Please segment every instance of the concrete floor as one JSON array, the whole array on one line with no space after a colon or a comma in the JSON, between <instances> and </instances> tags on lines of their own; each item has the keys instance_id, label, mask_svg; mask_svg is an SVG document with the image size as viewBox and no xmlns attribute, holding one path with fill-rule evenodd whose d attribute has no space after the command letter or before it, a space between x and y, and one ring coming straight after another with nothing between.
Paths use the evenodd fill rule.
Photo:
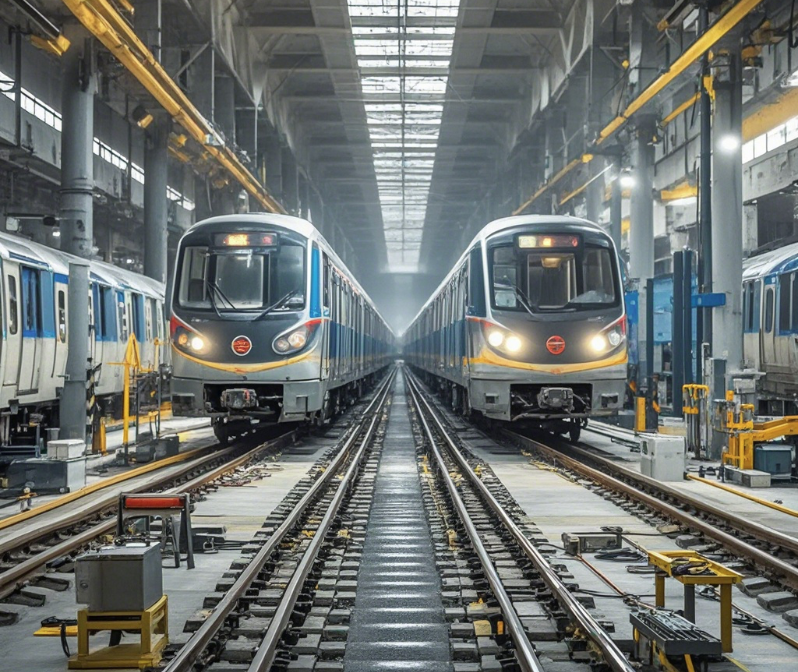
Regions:
<instances>
[{"instance_id":1,"label":"concrete floor","mask_svg":"<svg viewBox=\"0 0 798 672\"><path fill-rule=\"evenodd\" d=\"M328 447L335 442L332 438L307 440L288 449L274 461L271 476L242 487L224 487L209 495L208 499L197 503L192 518L192 524L224 523L227 527L229 540L248 541L261 526L262 522ZM40 672L63 672L66 668L66 661L58 638L34 638L33 634L42 619L52 616L74 619L77 607L74 596L74 576L70 574L52 574L70 581L70 588L62 593L33 587L32 592L45 593L47 598L43 607L27 607L10 604L0 604L0 611L16 612L20 618L15 625L0 628L0 672L25 669ZM169 598L169 631L171 640L185 640L183 630L186 619L201 608L205 596L214 591L217 581L240 553L236 550L223 550L217 554L196 554L196 568L189 571L184 565L180 568L164 566L164 589ZM107 643L107 632L92 639L98 646ZM77 641L70 637L70 645L74 651Z\"/></svg>"},{"instance_id":2,"label":"concrete floor","mask_svg":"<svg viewBox=\"0 0 798 672\"><path fill-rule=\"evenodd\" d=\"M514 449L503 448L483 437L476 440L475 454L490 463L494 471L528 515L552 543L560 546L562 532L597 531L603 526L618 525L628 532L628 536L645 548L653 550L674 550L678 548L672 540L656 533L655 529L589 490L549 470L536 466ZM753 672L789 672L798 669L798 652L773 636L749 637L734 629L735 652L730 656ZM622 590L653 604L654 576L629 574L626 570L627 563L594 560L587 559ZM615 623L617 638L629 638L632 634L629 619L630 609L617 597L596 597L595 613ZM566 565L582 588L610 595L615 593L588 568L573 557L559 553L552 558ZM798 631L789 626L779 615L768 612L758 606L755 600L735 590L733 594L734 604L775 625L793 637L798 637ZM719 603L697 597L696 615L698 626L719 637ZM682 586L673 579L666 582L666 605L675 609L681 608L683 600ZM716 491L713 487L696 483L704 491ZM583 443L594 440L583 436Z\"/></svg>"}]
</instances>

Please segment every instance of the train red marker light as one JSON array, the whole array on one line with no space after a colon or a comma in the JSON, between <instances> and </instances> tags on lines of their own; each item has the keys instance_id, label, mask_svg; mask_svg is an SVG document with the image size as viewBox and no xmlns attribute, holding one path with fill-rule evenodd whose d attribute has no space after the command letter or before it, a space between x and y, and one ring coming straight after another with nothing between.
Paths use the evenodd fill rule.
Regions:
<instances>
[{"instance_id":1,"label":"train red marker light","mask_svg":"<svg viewBox=\"0 0 798 672\"><path fill-rule=\"evenodd\" d=\"M556 335L549 338L546 343L547 350L554 355L558 355L562 353L565 349L565 342L563 338Z\"/></svg>"},{"instance_id":2,"label":"train red marker light","mask_svg":"<svg viewBox=\"0 0 798 672\"><path fill-rule=\"evenodd\" d=\"M234 353L240 356L245 355L249 353L252 347L252 343L248 337L242 335L235 338L232 342L231 346Z\"/></svg>"}]
</instances>

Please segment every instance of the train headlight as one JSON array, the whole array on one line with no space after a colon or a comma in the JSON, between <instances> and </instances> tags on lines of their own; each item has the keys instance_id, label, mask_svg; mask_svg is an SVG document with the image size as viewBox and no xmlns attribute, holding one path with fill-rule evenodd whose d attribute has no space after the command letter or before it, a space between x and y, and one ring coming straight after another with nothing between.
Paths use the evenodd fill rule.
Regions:
<instances>
[{"instance_id":1,"label":"train headlight","mask_svg":"<svg viewBox=\"0 0 798 672\"><path fill-rule=\"evenodd\" d=\"M517 352L521 349L522 345L520 338L514 335L513 335L506 339L505 346L508 351L513 353Z\"/></svg>"},{"instance_id":2,"label":"train headlight","mask_svg":"<svg viewBox=\"0 0 798 672\"><path fill-rule=\"evenodd\" d=\"M178 345L184 346L184 347L188 345L189 338L188 334L184 331L178 335L177 340Z\"/></svg>"},{"instance_id":3,"label":"train headlight","mask_svg":"<svg viewBox=\"0 0 798 672\"><path fill-rule=\"evenodd\" d=\"M197 353L201 353L207 350L208 343L205 338L190 328L184 323L173 316L170 321L170 332L172 340L176 347L185 352Z\"/></svg>"},{"instance_id":4,"label":"train headlight","mask_svg":"<svg viewBox=\"0 0 798 672\"><path fill-rule=\"evenodd\" d=\"M321 321L320 319L315 319L307 322L298 327L279 335L273 342L272 346L274 351L278 354L282 355L295 353L301 350L308 344Z\"/></svg>"},{"instance_id":5,"label":"train headlight","mask_svg":"<svg viewBox=\"0 0 798 672\"><path fill-rule=\"evenodd\" d=\"M604 335L598 334L591 339L591 347L596 353L602 352L606 349L608 344L608 340Z\"/></svg>"},{"instance_id":6,"label":"train headlight","mask_svg":"<svg viewBox=\"0 0 798 672\"><path fill-rule=\"evenodd\" d=\"M624 316L611 324L590 340L590 347L594 352L599 353L619 347L626 338L626 317Z\"/></svg>"},{"instance_id":7,"label":"train headlight","mask_svg":"<svg viewBox=\"0 0 798 672\"><path fill-rule=\"evenodd\" d=\"M504 342L505 338L503 333L497 329L492 331L488 335L488 342L491 346L496 347L500 347Z\"/></svg>"},{"instance_id":8,"label":"train headlight","mask_svg":"<svg viewBox=\"0 0 798 672\"><path fill-rule=\"evenodd\" d=\"M195 335L190 340L190 345L192 349L197 352L201 351L205 346L204 340L200 337Z\"/></svg>"}]
</instances>

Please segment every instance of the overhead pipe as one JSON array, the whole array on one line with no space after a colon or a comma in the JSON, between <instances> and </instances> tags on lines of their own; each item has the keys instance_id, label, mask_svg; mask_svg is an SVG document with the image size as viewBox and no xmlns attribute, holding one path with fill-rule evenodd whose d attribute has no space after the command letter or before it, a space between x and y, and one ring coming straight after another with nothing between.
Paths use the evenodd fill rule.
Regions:
<instances>
[{"instance_id":1,"label":"overhead pipe","mask_svg":"<svg viewBox=\"0 0 798 672\"><path fill-rule=\"evenodd\" d=\"M689 47L676 59L669 69L655 80L614 119L601 130L592 149L601 145L616 133L629 119L686 70L743 20L763 0L740 0L716 21ZM532 196L513 212L514 215L520 214L539 197L578 165L579 159L570 163L551 180L540 187Z\"/></svg>"},{"instance_id":2,"label":"overhead pipe","mask_svg":"<svg viewBox=\"0 0 798 672\"><path fill-rule=\"evenodd\" d=\"M127 22L107 0L62 0L76 17L128 70L171 116L196 141L241 184L243 188L268 211L285 214L283 207L257 180L167 73L146 46L141 42Z\"/></svg>"}]
</instances>

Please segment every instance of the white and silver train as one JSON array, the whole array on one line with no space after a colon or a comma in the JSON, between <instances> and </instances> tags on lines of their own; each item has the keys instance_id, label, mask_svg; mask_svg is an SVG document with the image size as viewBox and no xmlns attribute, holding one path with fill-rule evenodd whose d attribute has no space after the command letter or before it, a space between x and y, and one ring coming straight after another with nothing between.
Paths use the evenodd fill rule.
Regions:
<instances>
[{"instance_id":1,"label":"white and silver train","mask_svg":"<svg viewBox=\"0 0 798 672\"><path fill-rule=\"evenodd\" d=\"M222 442L250 427L253 420L265 423L314 421L320 424L359 395L363 386L391 362L394 335L362 287L311 223L294 217L266 214L243 214L208 219L191 227L180 241L175 272L170 333L173 353L172 406L174 415L211 418L217 436Z\"/></svg>"},{"instance_id":2,"label":"white and silver train","mask_svg":"<svg viewBox=\"0 0 798 672\"><path fill-rule=\"evenodd\" d=\"M0 355L0 446L11 449L15 446L40 446L47 434L44 430L59 425L59 404L70 339L75 337L69 331L68 272L71 255L17 236L0 233L0 264L2 276L0 299L2 342ZM100 406L110 411L123 392L124 367L111 364L123 361L130 333L135 334L140 346L142 366L155 369L168 355L165 348L156 346L156 340L164 341L166 328L163 309L164 285L144 276L99 261L90 261L89 338L90 367L96 370L94 392ZM14 450L6 450L6 455L14 455Z\"/></svg>"},{"instance_id":3,"label":"white and silver train","mask_svg":"<svg viewBox=\"0 0 798 672\"><path fill-rule=\"evenodd\" d=\"M789 415L798 413L798 318L798 242L751 257L743 262L743 342L745 365L765 374L758 382L760 402L759 412L768 415Z\"/></svg>"}]
</instances>

